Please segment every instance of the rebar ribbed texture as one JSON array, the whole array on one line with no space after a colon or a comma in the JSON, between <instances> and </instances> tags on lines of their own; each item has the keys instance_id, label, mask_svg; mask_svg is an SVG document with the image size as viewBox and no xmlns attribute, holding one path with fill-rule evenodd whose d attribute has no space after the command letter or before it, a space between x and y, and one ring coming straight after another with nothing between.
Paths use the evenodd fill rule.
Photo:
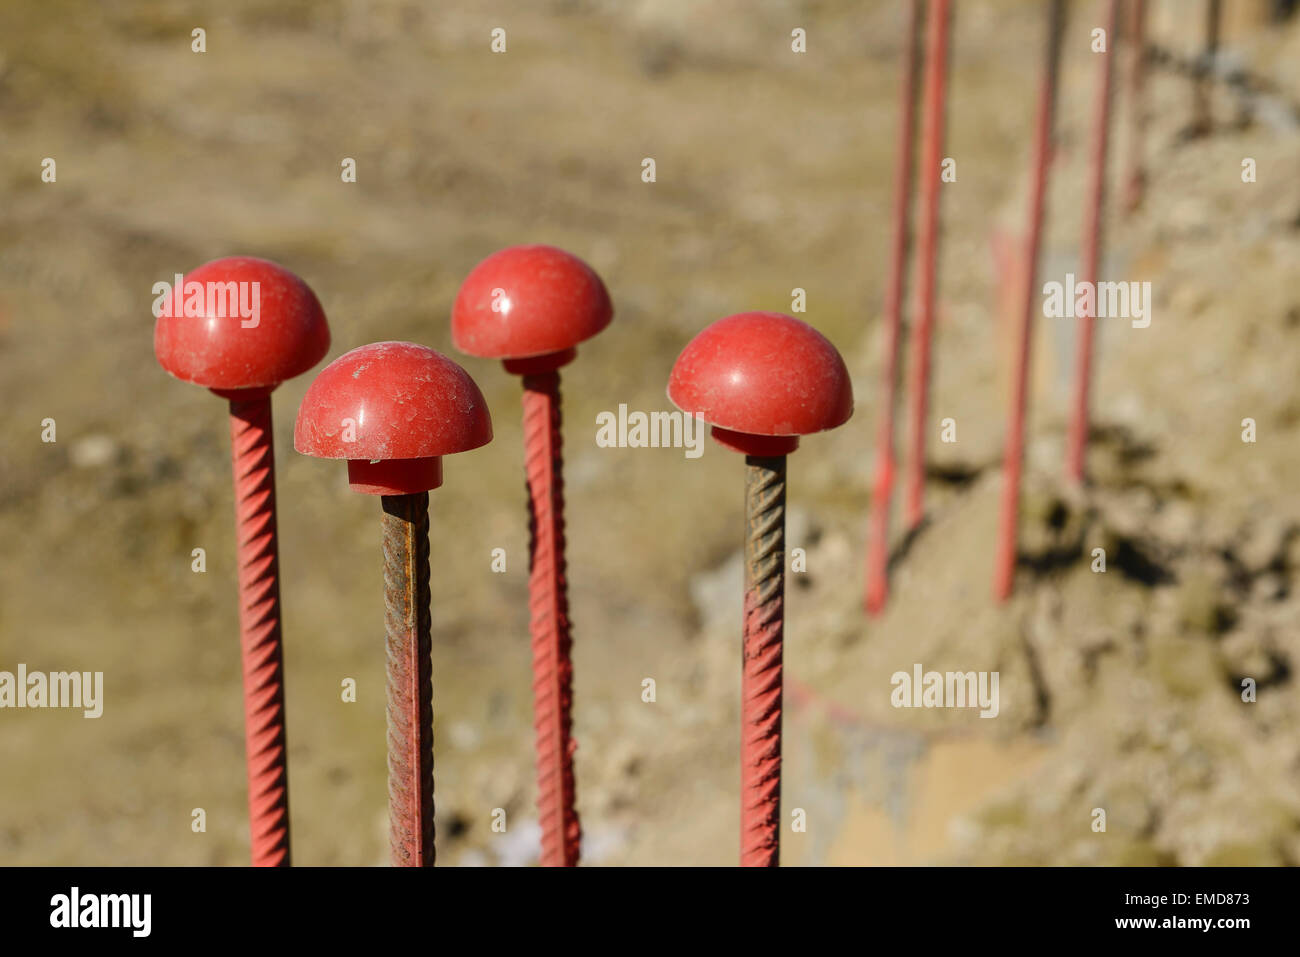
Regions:
<instances>
[{"instance_id":1,"label":"rebar ribbed texture","mask_svg":"<svg viewBox=\"0 0 1300 957\"><path fill-rule=\"evenodd\" d=\"M1101 4L1107 44L1106 51L1099 54L1093 110L1088 177L1085 193L1085 204L1078 284L1096 289L1102 252L1106 174L1113 65L1112 52L1118 14L1118 0L1106 0ZM1092 310L1084 308L1077 317L1077 331L1074 352L1074 383L1067 437L1065 474L1068 481L1077 485L1085 481L1087 443L1090 430L1090 410L1093 357L1094 323L1098 303L1094 294Z\"/></svg>"},{"instance_id":2,"label":"rebar ribbed texture","mask_svg":"<svg viewBox=\"0 0 1300 957\"><path fill-rule=\"evenodd\" d=\"M431 867L435 861L432 688L428 492L383 496L383 541L387 651L387 707L390 839L392 866Z\"/></svg>"},{"instance_id":3,"label":"rebar ribbed texture","mask_svg":"<svg viewBox=\"0 0 1300 957\"><path fill-rule=\"evenodd\" d=\"M572 681L571 640L566 578L560 396L558 371L524 376L523 404L526 476L530 519L530 569L529 594L538 797L543 866L576 866L580 852L581 828L575 805L575 783L572 757L576 746L571 733Z\"/></svg>"},{"instance_id":4,"label":"rebar ribbed texture","mask_svg":"<svg viewBox=\"0 0 1300 957\"><path fill-rule=\"evenodd\" d=\"M1003 484L997 542L994 563L994 596L1002 602L1012 594L1017 558L1018 526L1021 477L1023 465L1025 421L1039 263L1059 71L1065 0L1052 0L1048 10L1045 52L1035 119L1027 232L1022 263L1019 309L1019 333L1012 382L1011 405L1004 451Z\"/></svg>"},{"instance_id":5,"label":"rebar ribbed texture","mask_svg":"<svg viewBox=\"0 0 1300 957\"><path fill-rule=\"evenodd\" d=\"M875 476L867 543L867 566L864 605L869 614L878 614L884 609L888 595L888 556L889 520L896 469L894 440L898 370L902 324L902 309L908 257L913 156L916 75L919 58L917 50L922 10L920 0L908 0L902 76L900 87L900 129L897 144L889 272L886 287L882 320L885 334L883 393L877 436Z\"/></svg>"},{"instance_id":6,"label":"rebar ribbed texture","mask_svg":"<svg viewBox=\"0 0 1300 957\"><path fill-rule=\"evenodd\" d=\"M924 491L933 332L937 307L937 287L941 184L946 115L947 59L950 0L931 0L928 6L919 176L920 202L918 230L917 311L911 342L909 458L904 486L904 518L908 529L915 529L924 517Z\"/></svg>"},{"instance_id":7,"label":"rebar ribbed texture","mask_svg":"<svg viewBox=\"0 0 1300 957\"><path fill-rule=\"evenodd\" d=\"M779 862L780 794L783 659L784 539L785 523L786 457L746 456L746 514L744 628L743 641L741 771L742 804L741 823L741 866L777 866Z\"/></svg>"},{"instance_id":8,"label":"rebar ribbed texture","mask_svg":"<svg viewBox=\"0 0 1300 957\"><path fill-rule=\"evenodd\" d=\"M269 396L229 402L236 520L240 631L252 865L257 866L289 866L290 856L284 690L271 408Z\"/></svg>"}]
</instances>

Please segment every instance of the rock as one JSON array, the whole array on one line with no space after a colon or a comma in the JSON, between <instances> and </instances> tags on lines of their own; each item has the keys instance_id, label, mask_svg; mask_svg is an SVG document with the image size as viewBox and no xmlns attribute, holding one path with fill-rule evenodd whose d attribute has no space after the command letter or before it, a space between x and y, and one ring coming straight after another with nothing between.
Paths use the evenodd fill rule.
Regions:
<instances>
[{"instance_id":1,"label":"rock","mask_svg":"<svg viewBox=\"0 0 1300 957\"><path fill-rule=\"evenodd\" d=\"M103 467L118 462L121 457L121 447L111 436L100 433L79 438L72 443L69 450L69 460L74 467L86 469Z\"/></svg>"},{"instance_id":2,"label":"rock","mask_svg":"<svg viewBox=\"0 0 1300 957\"><path fill-rule=\"evenodd\" d=\"M451 724L447 731L447 738L453 747L461 751L472 752L478 750L481 744L481 734L473 724L463 721L458 721Z\"/></svg>"},{"instance_id":3,"label":"rock","mask_svg":"<svg viewBox=\"0 0 1300 957\"><path fill-rule=\"evenodd\" d=\"M1285 562L1288 545L1296 530L1293 524L1276 520L1265 520L1245 527L1235 550L1237 557L1249 573L1257 575Z\"/></svg>"}]
</instances>

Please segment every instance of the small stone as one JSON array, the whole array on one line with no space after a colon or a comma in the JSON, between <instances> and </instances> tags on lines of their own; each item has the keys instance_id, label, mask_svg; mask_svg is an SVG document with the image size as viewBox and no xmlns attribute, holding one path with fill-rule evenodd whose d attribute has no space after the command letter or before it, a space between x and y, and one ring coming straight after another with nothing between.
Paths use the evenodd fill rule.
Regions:
<instances>
[{"instance_id":1,"label":"small stone","mask_svg":"<svg viewBox=\"0 0 1300 957\"><path fill-rule=\"evenodd\" d=\"M69 460L75 468L97 468L112 464L118 460L120 452L118 444L112 437L105 434L95 434L78 439L72 443L69 452Z\"/></svg>"},{"instance_id":2,"label":"small stone","mask_svg":"<svg viewBox=\"0 0 1300 957\"><path fill-rule=\"evenodd\" d=\"M460 751L472 752L478 750L481 744L481 736L477 728L465 721L459 721L452 724L447 731L448 740L454 748Z\"/></svg>"}]
</instances>

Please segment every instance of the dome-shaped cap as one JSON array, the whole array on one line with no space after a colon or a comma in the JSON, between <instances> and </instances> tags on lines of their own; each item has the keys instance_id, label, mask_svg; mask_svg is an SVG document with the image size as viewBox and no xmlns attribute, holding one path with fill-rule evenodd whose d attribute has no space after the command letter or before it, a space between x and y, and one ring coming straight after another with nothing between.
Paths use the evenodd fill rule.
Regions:
<instances>
[{"instance_id":1,"label":"dome-shaped cap","mask_svg":"<svg viewBox=\"0 0 1300 957\"><path fill-rule=\"evenodd\" d=\"M162 367L176 378L219 390L271 388L310 369L328 353L330 337L325 315L315 294L300 278L276 263L252 257L228 257L204 264L183 277L180 290L174 289L159 305L154 334L155 353Z\"/></svg>"},{"instance_id":2,"label":"dome-shaped cap","mask_svg":"<svg viewBox=\"0 0 1300 957\"><path fill-rule=\"evenodd\" d=\"M488 444L493 434L487 403L469 374L453 361L433 349L407 342L380 342L356 348L335 360L319 373L303 397L296 420L294 446L298 452L317 457L375 461L434 457L465 451Z\"/></svg>"},{"instance_id":3,"label":"dome-shaped cap","mask_svg":"<svg viewBox=\"0 0 1300 957\"><path fill-rule=\"evenodd\" d=\"M473 269L460 288L452 310L452 339L457 349L476 357L505 359L530 357L565 351L605 329L613 314L607 290L595 272L580 259L560 249L542 244L508 247L489 256Z\"/></svg>"},{"instance_id":4,"label":"dome-shaped cap","mask_svg":"<svg viewBox=\"0 0 1300 957\"><path fill-rule=\"evenodd\" d=\"M827 430L843 424L852 415L853 399L848 373L840 354L826 338L804 322L780 313L750 312L728 316L709 325L686 346L674 365L667 392L671 401L686 413L699 413L708 424L736 432L770 436L796 436Z\"/></svg>"}]
</instances>

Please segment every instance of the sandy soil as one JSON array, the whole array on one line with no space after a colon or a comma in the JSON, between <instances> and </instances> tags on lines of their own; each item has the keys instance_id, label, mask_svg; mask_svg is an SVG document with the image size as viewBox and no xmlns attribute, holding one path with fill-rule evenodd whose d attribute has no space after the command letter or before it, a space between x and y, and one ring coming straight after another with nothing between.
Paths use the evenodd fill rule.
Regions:
<instances>
[{"instance_id":1,"label":"sandy soil","mask_svg":"<svg viewBox=\"0 0 1300 957\"><path fill-rule=\"evenodd\" d=\"M0 6L0 396L0 667L105 672L103 718L53 711L0 711L0 862L243 864L247 851L227 430L221 401L166 377L152 356L151 284L223 254L263 255L289 265L318 291L334 331L330 358L367 341L409 338L451 353L447 315L458 284L477 260L505 244L548 241L585 257L607 280L617 317L565 373L571 589L575 634L579 798L589 864L732 864L737 853L741 462L732 452L597 448L595 418L601 410L667 408L664 387L675 354L708 321L747 308L788 310L794 286L808 290L808 319L842 348L855 380L856 416L839 432L806 440L791 462L789 544L809 554L788 588L785 810L804 809L808 831L785 835L784 863L1300 863L1300 717L1293 672L1300 650L1300 508L1290 486L1300 464L1300 177L1300 130L1284 122L1300 101L1300 26L1228 33L1228 53L1269 85L1267 102L1217 87L1213 135L1188 141L1189 82L1168 68L1151 74L1150 192L1135 216L1111 219L1106 276L1153 283L1152 326L1102 325L1089 490L1071 495L1059 483L1071 324L1040 319L1019 588L1003 608L989 598L1005 397L996 233L1019 233L1041 30L1036 4L961 0L955 25L949 143L959 179L946 187L933 417L957 419L958 442L934 445L926 526L896 554L893 603L878 621L860 613L901 32L894 4L558 0L484 8L473 2L85 3L17 0ZM536 859L518 383L495 363L464 359L493 406L496 441L450 461L432 507L439 862L525 865ZM387 861L378 507L345 489L343 470L292 453L290 428L309 375L275 393L295 860L304 864L379 864ZM1076 3L1065 44L1060 137L1043 274L1059 278L1076 264L1092 80L1092 4ZM892 708L890 675L918 663L935 670L1000 672L1000 714ZM808 30L808 54L789 52L793 27ZM1257 159L1259 182L1241 183L1241 158ZM495 26L507 28L508 53L489 52ZM342 158L357 159L358 182L340 182ZM207 53L190 52L192 28L207 30ZM57 183L40 182L42 158L57 160ZM493 808L507 809L507 833L490 832ZM207 549L207 573L191 573L193 548ZM1241 678L1256 679L1258 701L1241 701ZM640 181L645 156L657 160L657 183ZM57 420L57 442L40 441L42 419ZM1240 441L1244 417L1257 421L1258 442ZM1107 549L1106 574L1091 571L1093 548ZM489 569L496 547L508 551L506 574ZM347 677L359 682L355 705L339 696ZM656 679L657 702L641 701L643 678ZM207 832L191 831L192 809L206 810Z\"/></svg>"}]
</instances>

